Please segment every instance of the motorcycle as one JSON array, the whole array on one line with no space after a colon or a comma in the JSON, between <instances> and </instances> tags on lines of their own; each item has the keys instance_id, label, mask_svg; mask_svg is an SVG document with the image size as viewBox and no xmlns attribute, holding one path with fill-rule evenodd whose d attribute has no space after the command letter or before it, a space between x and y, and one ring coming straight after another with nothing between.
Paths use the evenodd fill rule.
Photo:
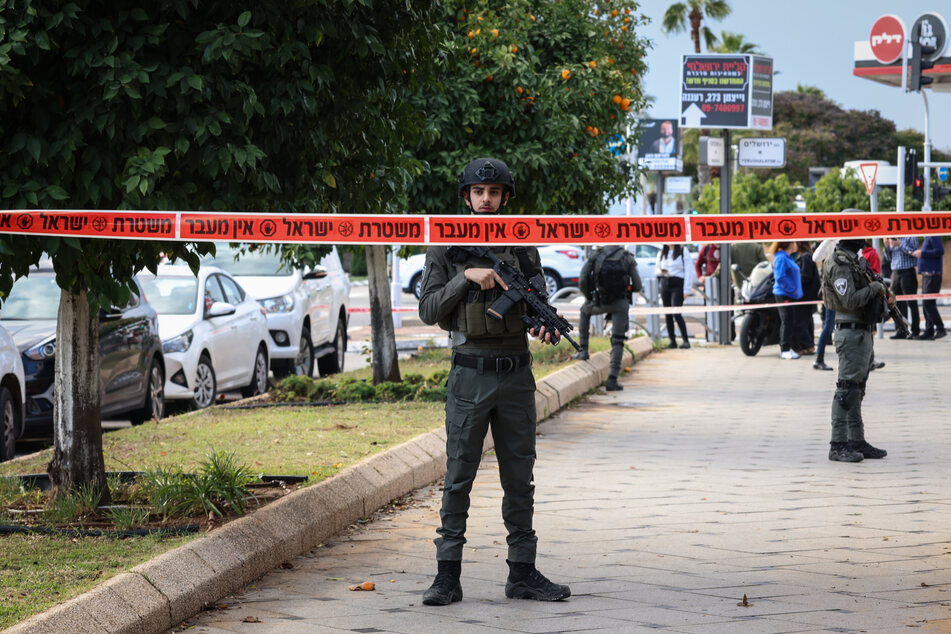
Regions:
<instances>
[{"instance_id":1,"label":"motorcycle","mask_svg":"<svg viewBox=\"0 0 951 634\"><path fill-rule=\"evenodd\" d=\"M739 343L744 355L755 356L763 345L775 345L779 343L780 335L780 317L777 307L757 308L756 304L767 304L776 302L772 292L774 278L770 262L760 262L751 272L749 277L745 276L736 264L731 267L734 274L734 285L740 284L736 292L737 303L745 306L732 318L741 322L739 328Z\"/></svg>"}]
</instances>

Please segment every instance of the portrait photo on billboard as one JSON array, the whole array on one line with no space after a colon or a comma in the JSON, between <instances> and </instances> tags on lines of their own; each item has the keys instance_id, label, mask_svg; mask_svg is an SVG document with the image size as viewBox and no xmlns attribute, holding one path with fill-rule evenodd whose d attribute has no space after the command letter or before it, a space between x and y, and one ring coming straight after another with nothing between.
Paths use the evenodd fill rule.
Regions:
<instances>
[{"instance_id":1,"label":"portrait photo on billboard","mask_svg":"<svg viewBox=\"0 0 951 634\"><path fill-rule=\"evenodd\" d=\"M666 119L644 119L640 121L639 126L641 133L638 146L639 158L675 158L678 154L678 123L676 117Z\"/></svg>"}]
</instances>

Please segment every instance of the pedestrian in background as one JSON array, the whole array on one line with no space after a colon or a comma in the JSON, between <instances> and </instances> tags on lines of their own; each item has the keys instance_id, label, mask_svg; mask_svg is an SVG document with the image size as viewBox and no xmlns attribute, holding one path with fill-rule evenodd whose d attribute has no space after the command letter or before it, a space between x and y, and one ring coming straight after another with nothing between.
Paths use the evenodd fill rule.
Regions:
<instances>
[{"instance_id":1,"label":"pedestrian in background","mask_svg":"<svg viewBox=\"0 0 951 634\"><path fill-rule=\"evenodd\" d=\"M703 246L699 252L694 267L698 283L702 285L706 277L712 276L716 275L719 269L720 261L720 245L711 243Z\"/></svg>"},{"instance_id":2,"label":"pedestrian in background","mask_svg":"<svg viewBox=\"0 0 951 634\"><path fill-rule=\"evenodd\" d=\"M693 286L693 262L688 250L679 245L669 245L665 244L658 255L655 271L659 281L662 302L664 307L679 307L683 305L685 292ZM673 314L667 313L665 317L666 328L670 341L670 348L678 348L674 326L675 320L680 330L683 342L679 348L690 348L689 337L685 321L681 313Z\"/></svg>"},{"instance_id":3,"label":"pedestrian in background","mask_svg":"<svg viewBox=\"0 0 951 634\"><path fill-rule=\"evenodd\" d=\"M777 302L787 304L801 299L803 293L800 270L792 256L798 251L798 242L774 242L770 247L774 277L773 294ZM801 358L799 354L792 349L793 334L796 330L796 307L780 306L778 310L781 322L780 331L780 338L781 358L789 360Z\"/></svg>"},{"instance_id":4,"label":"pedestrian in background","mask_svg":"<svg viewBox=\"0 0 951 634\"><path fill-rule=\"evenodd\" d=\"M422 597L425 605L445 605L462 600L461 565L471 491L481 461L485 436L491 426L503 492L502 516L507 532L507 560L509 571L504 594L509 598L555 601L571 596L568 586L552 583L535 568L537 538L533 526L535 442L536 433L535 384L525 325L521 318L526 309L523 301L512 307L499 321L487 316L487 310L507 286L492 267L492 262L461 249L450 253L447 247L435 246L428 248L418 312L424 324L436 324L450 333L452 356L446 399L447 464L436 547L437 575ZM471 214L497 215L515 195L515 183L509 168L500 160L486 158L468 163L459 178L457 191ZM536 247L492 247L497 256L530 278L543 272ZM546 343L557 342L558 333L548 333L543 329L530 333Z\"/></svg>"},{"instance_id":5,"label":"pedestrian in background","mask_svg":"<svg viewBox=\"0 0 951 634\"><path fill-rule=\"evenodd\" d=\"M821 281L818 268L813 259L811 244L807 241L799 241L798 246L798 258L797 262L800 272L802 291L801 301L817 301L820 295ZM816 308L816 304L807 304L793 307L796 312L796 333L794 333L794 347L800 355L810 355L815 354L814 315Z\"/></svg>"},{"instance_id":6,"label":"pedestrian in background","mask_svg":"<svg viewBox=\"0 0 951 634\"><path fill-rule=\"evenodd\" d=\"M888 252L891 265L892 292L896 295L916 295L918 291L917 270L916 272L917 258L914 254L919 248L917 237L886 238ZM917 300L898 301L899 311L904 315L910 314L910 333L907 338L917 340L920 336L920 321ZM905 334L897 333L890 339L906 339Z\"/></svg>"},{"instance_id":7,"label":"pedestrian in background","mask_svg":"<svg viewBox=\"0 0 951 634\"><path fill-rule=\"evenodd\" d=\"M912 254L918 257L918 271L922 278L922 291L925 295L940 293L942 284L944 247L940 236L927 236L924 240L920 248ZM935 299L923 299L921 308L925 318L925 329L920 339L930 340L943 338L947 335L943 321L938 311Z\"/></svg>"},{"instance_id":8,"label":"pedestrian in background","mask_svg":"<svg viewBox=\"0 0 951 634\"><path fill-rule=\"evenodd\" d=\"M610 367L606 387L607 391L616 391L624 389L617 381L619 375L624 343L629 322L629 312L634 292L642 292L642 285L633 254L622 245L612 245L595 249L583 266L579 278L579 287L586 300L581 308L579 327L579 344L582 349L572 357L576 359L585 360L589 358L588 344L591 314L609 314L612 323Z\"/></svg>"}]
</instances>

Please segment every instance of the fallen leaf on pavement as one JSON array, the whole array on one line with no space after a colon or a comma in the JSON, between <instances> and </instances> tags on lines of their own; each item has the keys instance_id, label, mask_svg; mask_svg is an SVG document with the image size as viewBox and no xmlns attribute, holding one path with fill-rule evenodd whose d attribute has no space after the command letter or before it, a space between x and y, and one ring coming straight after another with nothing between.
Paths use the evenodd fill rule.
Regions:
<instances>
[{"instance_id":1,"label":"fallen leaf on pavement","mask_svg":"<svg viewBox=\"0 0 951 634\"><path fill-rule=\"evenodd\" d=\"M348 590L355 591L371 591L375 590L375 586L374 582L370 581L366 581L358 585L350 586Z\"/></svg>"},{"instance_id":2,"label":"fallen leaf on pavement","mask_svg":"<svg viewBox=\"0 0 951 634\"><path fill-rule=\"evenodd\" d=\"M242 622L249 623L261 623L262 621L257 618L258 617L252 616L247 616L242 619Z\"/></svg>"},{"instance_id":3,"label":"fallen leaf on pavement","mask_svg":"<svg viewBox=\"0 0 951 634\"><path fill-rule=\"evenodd\" d=\"M744 607L749 607L753 605L753 603L749 602L747 597L748 596L744 594L741 602L737 603L737 606Z\"/></svg>"}]
</instances>

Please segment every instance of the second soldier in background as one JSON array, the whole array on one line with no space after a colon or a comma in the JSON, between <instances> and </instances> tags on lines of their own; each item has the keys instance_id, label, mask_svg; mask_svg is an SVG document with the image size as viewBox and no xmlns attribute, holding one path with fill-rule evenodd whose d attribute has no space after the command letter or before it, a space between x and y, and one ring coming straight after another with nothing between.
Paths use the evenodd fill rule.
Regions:
<instances>
[{"instance_id":1,"label":"second soldier in background","mask_svg":"<svg viewBox=\"0 0 951 634\"><path fill-rule=\"evenodd\" d=\"M628 314L633 298L633 293L643 291L634 256L622 245L612 245L594 249L582 269L579 284L586 300L581 309L579 342L582 349L573 357L577 359L589 359L588 347L590 319L592 315L609 314L612 323L610 372L606 385L606 390L615 391L624 389L617 381L629 322Z\"/></svg>"}]
</instances>

